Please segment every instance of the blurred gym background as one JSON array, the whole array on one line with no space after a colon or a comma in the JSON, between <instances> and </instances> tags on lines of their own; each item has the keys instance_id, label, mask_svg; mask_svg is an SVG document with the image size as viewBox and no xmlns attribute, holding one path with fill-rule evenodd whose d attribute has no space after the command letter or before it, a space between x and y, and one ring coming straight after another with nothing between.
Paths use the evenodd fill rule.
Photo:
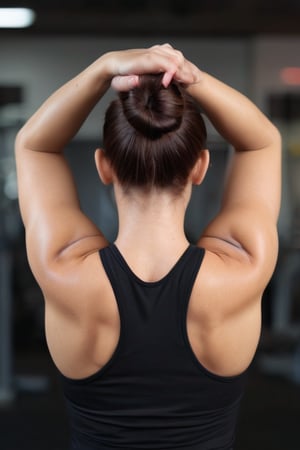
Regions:
<instances>
[{"instance_id":1,"label":"blurred gym background","mask_svg":"<svg viewBox=\"0 0 300 450\"><path fill-rule=\"evenodd\" d=\"M0 450L67 450L68 429L57 373L50 359L45 341L43 325L44 308L42 295L30 271L25 253L24 234L18 207L14 158L14 139L17 131L48 95L104 52L117 49L149 46L157 43L170 42L204 70L213 74L248 95L280 128L283 139L283 179L282 208L279 221L280 249L276 271L264 294L263 305L263 330L258 350L250 370L249 385L243 402L238 432L236 450L299 450L300 442L300 272L300 0L159 0L82 0L0 1L0 8L29 7L28 24L10 24L5 10L0 10ZM104 110L112 95L108 92L103 103L97 107L66 151L77 182L83 208L90 217L98 223L110 240L114 239L117 228L117 219L111 190L100 185L93 164L93 151L101 142L101 125ZM209 127L209 147L212 152L212 165L207 179L202 187L194 191L186 220L186 232L191 241L195 240L204 225L217 212L227 156L230 150L213 128Z\"/></svg>"}]
</instances>

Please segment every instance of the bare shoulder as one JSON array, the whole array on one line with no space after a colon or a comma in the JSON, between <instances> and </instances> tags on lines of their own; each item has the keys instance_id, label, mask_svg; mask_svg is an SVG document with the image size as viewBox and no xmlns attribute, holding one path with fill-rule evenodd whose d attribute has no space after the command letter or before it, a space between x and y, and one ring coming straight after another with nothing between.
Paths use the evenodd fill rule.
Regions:
<instances>
[{"instance_id":1,"label":"bare shoulder","mask_svg":"<svg viewBox=\"0 0 300 450\"><path fill-rule=\"evenodd\" d=\"M214 242L213 237L209 243L204 239L203 244L207 243L203 261L192 291L187 314L187 328L190 344L198 360L210 371L220 376L233 376L242 373L249 365L255 353L260 335L261 323L261 300L267 278L260 276L258 266L243 250L226 242Z\"/></svg>"},{"instance_id":2,"label":"bare shoulder","mask_svg":"<svg viewBox=\"0 0 300 450\"><path fill-rule=\"evenodd\" d=\"M197 244L205 249L206 253L200 275L205 277L205 285L207 290L217 296L220 290L224 293L229 292L238 299L232 303L233 307L239 308L248 301L259 299L270 280L275 268L278 254L278 235L275 221L269 219L268 214L253 204L253 208L230 208L222 212L207 228Z\"/></svg>"},{"instance_id":3,"label":"bare shoulder","mask_svg":"<svg viewBox=\"0 0 300 450\"><path fill-rule=\"evenodd\" d=\"M257 244L251 246L258 248L256 252L250 253L237 242L228 237L221 238L217 237L209 236L202 237L200 241L201 245L205 250L205 255L195 288L198 286L206 299L210 310L223 316L224 315L228 316L251 306L252 303L260 303L261 297L271 278L275 267L277 256L277 242L276 233L273 229L273 236L269 236L269 242L264 241L261 236L252 236L251 240L258 240Z\"/></svg>"},{"instance_id":4,"label":"bare shoulder","mask_svg":"<svg viewBox=\"0 0 300 450\"><path fill-rule=\"evenodd\" d=\"M204 314L205 318L213 321L215 320L222 321L224 317L234 313L235 308L239 308L242 303L246 303L248 299L253 298L254 292L246 288L251 284L251 278L254 278L250 261L244 255L239 255L235 258L230 257L225 252L215 251L204 247L205 253L201 268L198 274L193 291L193 300L192 304L197 312Z\"/></svg>"},{"instance_id":5,"label":"bare shoulder","mask_svg":"<svg viewBox=\"0 0 300 450\"><path fill-rule=\"evenodd\" d=\"M99 249L81 258L73 258L69 259L64 256L65 261L61 261L49 272L44 284L44 292L46 303L46 335L49 350L56 365L63 374L71 378L83 378L96 372L107 362L113 353L118 341L120 323L118 308L112 289L100 259Z\"/></svg>"},{"instance_id":6,"label":"bare shoulder","mask_svg":"<svg viewBox=\"0 0 300 450\"><path fill-rule=\"evenodd\" d=\"M82 239L62 251L57 257L47 264L45 268L41 268L40 273L37 274L38 281L48 303L54 302L60 307L76 311L81 315L83 310L88 311L89 305L92 307L93 299L100 292L105 292L105 287L107 283L107 278L100 259L100 251L107 244L96 236Z\"/></svg>"}]
</instances>

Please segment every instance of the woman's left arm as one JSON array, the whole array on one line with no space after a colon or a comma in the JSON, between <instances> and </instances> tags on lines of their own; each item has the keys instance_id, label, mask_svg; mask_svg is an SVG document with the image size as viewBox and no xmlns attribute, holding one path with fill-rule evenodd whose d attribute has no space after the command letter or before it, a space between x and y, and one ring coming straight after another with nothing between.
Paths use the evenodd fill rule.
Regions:
<instances>
[{"instance_id":1,"label":"woman's left arm","mask_svg":"<svg viewBox=\"0 0 300 450\"><path fill-rule=\"evenodd\" d=\"M73 248L83 254L93 248L100 248L105 244L105 240L100 231L81 211L75 185L72 174L64 157L63 151L68 143L75 135L93 108L105 92L109 85L109 78L101 78L101 64L100 60L67 83L49 97L18 133L15 146L20 209L26 232L26 239L29 261L35 274L42 273L63 253L64 249Z\"/></svg>"},{"instance_id":2,"label":"woman's left arm","mask_svg":"<svg viewBox=\"0 0 300 450\"><path fill-rule=\"evenodd\" d=\"M181 54L167 45L148 48L106 53L49 97L18 133L15 148L18 182L20 210L26 231L27 249L30 263L34 273L43 276L52 264L67 258L71 263L74 258L80 259L106 245L106 241L101 232L81 211L73 178L70 170L63 155L64 148L75 135L94 107L109 87L113 78L120 75L129 75L124 82L126 90L138 85L138 74L164 72L164 82L167 86L176 71L180 73L182 62ZM182 73L182 78L188 82L194 76L190 73Z\"/></svg>"}]
</instances>

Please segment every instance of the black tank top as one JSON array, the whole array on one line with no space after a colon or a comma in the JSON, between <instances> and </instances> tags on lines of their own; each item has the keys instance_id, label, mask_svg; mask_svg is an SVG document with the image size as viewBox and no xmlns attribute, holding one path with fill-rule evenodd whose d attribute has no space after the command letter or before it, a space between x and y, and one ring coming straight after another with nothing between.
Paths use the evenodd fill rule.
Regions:
<instances>
[{"instance_id":1,"label":"black tank top","mask_svg":"<svg viewBox=\"0 0 300 450\"><path fill-rule=\"evenodd\" d=\"M116 351L108 364L92 376L79 380L74 380L61 376L70 420L73 450L231 450L233 445L238 410L245 383L245 373L234 377L223 377L212 374L198 362L189 344L186 326L187 309L192 288L204 255L204 250L190 245L175 265L162 280L154 282L144 282L133 273L114 244L99 251L101 260L111 284L118 304L121 323L120 339Z\"/></svg>"}]
</instances>

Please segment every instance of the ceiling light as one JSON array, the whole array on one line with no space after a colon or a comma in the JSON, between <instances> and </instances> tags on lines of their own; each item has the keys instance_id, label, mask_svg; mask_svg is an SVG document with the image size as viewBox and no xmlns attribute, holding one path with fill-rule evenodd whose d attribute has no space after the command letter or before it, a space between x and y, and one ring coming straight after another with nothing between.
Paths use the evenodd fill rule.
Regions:
<instances>
[{"instance_id":1,"label":"ceiling light","mask_svg":"<svg viewBox=\"0 0 300 450\"><path fill-rule=\"evenodd\" d=\"M0 28L24 28L28 27L34 23L35 17L35 13L33 10L26 8L0 8Z\"/></svg>"}]
</instances>

